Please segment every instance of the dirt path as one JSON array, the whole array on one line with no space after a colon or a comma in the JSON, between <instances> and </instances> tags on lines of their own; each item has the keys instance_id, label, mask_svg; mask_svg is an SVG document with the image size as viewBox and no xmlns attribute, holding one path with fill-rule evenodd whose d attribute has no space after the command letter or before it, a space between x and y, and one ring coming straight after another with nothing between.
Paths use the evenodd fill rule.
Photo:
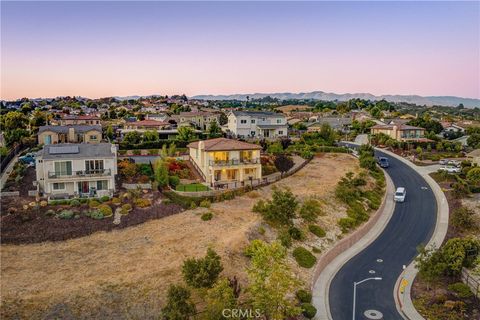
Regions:
<instances>
[{"instance_id":1,"label":"dirt path","mask_svg":"<svg viewBox=\"0 0 480 320\"><path fill-rule=\"evenodd\" d=\"M134 317L147 318L158 316L168 285L181 280L181 265L185 258L193 256L202 256L210 245L222 256L225 276L237 275L243 283L245 279L244 270L247 262L242 253L243 248L253 236L261 221L259 216L250 210L259 197L270 197L272 185L233 200L213 204L210 210L214 212L214 218L206 222L200 219L200 214L208 209L201 208L187 211L158 220L149 221L141 225L111 232L99 232L86 237L61 242L26 245L1 245L1 274L2 278L1 297L3 319L17 316L21 318L62 317L87 318L91 317L114 318ZM299 172L275 184L287 186L301 199L314 194L327 203L331 202L333 187L346 172L358 170L357 159L345 154L327 154L313 160ZM322 223L328 231L333 227L340 210L332 209Z\"/></svg>"}]
</instances>

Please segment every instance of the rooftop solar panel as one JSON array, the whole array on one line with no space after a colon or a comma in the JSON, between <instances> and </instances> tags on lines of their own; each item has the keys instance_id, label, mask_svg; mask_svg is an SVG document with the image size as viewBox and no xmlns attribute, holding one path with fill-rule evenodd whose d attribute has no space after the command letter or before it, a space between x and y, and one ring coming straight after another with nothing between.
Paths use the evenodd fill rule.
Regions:
<instances>
[{"instance_id":1,"label":"rooftop solar panel","mask_svg":"<svg viewBox=\"0 0 480 320\"><path fill-rule=\"evenodd\" d=\"M59 147L50 147L49 152L51 154L74 154L79 153L79 147L77 146L63 146Z\"/></svg>"}]
</instances>

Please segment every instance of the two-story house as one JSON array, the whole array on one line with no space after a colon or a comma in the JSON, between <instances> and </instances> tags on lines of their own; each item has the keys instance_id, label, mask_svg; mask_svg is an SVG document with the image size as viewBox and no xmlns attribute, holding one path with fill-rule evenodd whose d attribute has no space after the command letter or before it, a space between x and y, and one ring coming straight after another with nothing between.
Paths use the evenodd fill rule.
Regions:
<instances>
[{"instance_id":1,"label":"two-story house","mask_svg":"<svg viewBox=\"0 0 480 320\"><path fill-rule=\"evenodd\" d=\"M260 154L261 146L231 139L219 138L206 140L193 142L188 145L189 150L190 160L194 166L208 184L212 186L223 183L248 181L252 179L261 179L262 175L261 169Z\"/></svg>"},{"instance_id":2,"label":"two-story house","mask_svg":"<svg viewBox=\"0 0 480 320\"><path fill-rule=\"evenodd\" d=\"M201 111L195 111L193 112L181 112L177 115L173 116L173 117L177 122L178 127L188 126L192 126L201 130L207 130L210 126L211 123L215 121L218 125L220 116L218 113L207 112Z\"/></svg>"},{"instance_id":3,"label":"two-story house","mask_svg":"<svg viewBox=\"0 0 480 320\"><path fill-rule=\"evenodd\" d=\"M288 124L285 115L281 113L270 112L236 111L231 111L228 116L228 122L227 126L230 133L232 133L235 137L246 138L269 138L286 137L288 134Z\"/></svg>"},{"instance_id":4,"label":"two-story house","mask_svg":"<svg viewBox=\"0 0 480 320\"><path fill-rule=\"evenodd\" d=\"M171 125L170 123L161 121L153 120L149 119L151 120L144 120L131 122L127 122L124 124L124 128L126 129L140 131L138 132L143 132L147 130L154 130L156 131L161 130L168 129L172 126Z\"/></svg>"},{"instance_id":5,"label":"two-story house","mask_svg":"<svg viewBox=\"0 0 480 320\"><path fill-rule=\"evenodd\" d=\"M38 136L38 143L47 145L51 144L64 143L97 143L101 142L102 138L102 127L99 125L71 125L69 126L43 126L39 127Z\"/></svg>"},{"instance_id":6,"label":"two-story house","mask_svg":"<svg viewBox=\"0 0 480 320\"><path fill-rule=\"evenodd\" d=\"M378 134L383 133L398 141L406 142L407 141L414 141L419 142L429 140L424 137L425 133L425 129L423 128L402 124L397 125L393 124L391 125L376 125L371 127L371 134Z\"/></svg>"},{"instance_id":7,"label":"two-story house","mask_svg":"<svg viewBox=\"0 0 480 320\"><path fill-rule=\"evenodd\" d=\"M88 125L100 125L101 123L101 118L95 115L65 115L60 121L60 125L81 125L79 124Z\"/></svg>"},{"instance_id":8,"label":"two-story house","mask_svg":"<svg viewBox=\"0 0 480 320\"><path fill-rule=\"evenodd\" d=\"M36 184L40 193L51 198L84 197L100 197L106 195L112 195L115 190L115 176L117 173L117 152L116 145L108 143L84 144L66 144L46 145L38 153L36 157Z\"/></svg>"}]
</instances>

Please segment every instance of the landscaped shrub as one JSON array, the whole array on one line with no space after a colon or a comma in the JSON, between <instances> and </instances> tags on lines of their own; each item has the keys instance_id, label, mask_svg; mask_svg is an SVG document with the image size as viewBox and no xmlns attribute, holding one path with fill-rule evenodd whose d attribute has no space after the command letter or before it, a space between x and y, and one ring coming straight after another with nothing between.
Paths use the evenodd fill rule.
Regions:
<instances>
[{"instance_id":1,"label":"landscaped shrub","mask_svg":"<svg viewBox=\"0 0 480 320\"><path fill-rule=\"evenodd\" d=\"M475 228L475 221L473 218L474 212L471 210L465 207L461 207L454 210L453 209L452 215L451 222L454 227L460 229L471 229Z\"/></svg>"},{"instance_id":2,"label":"landscaped shrub","mask_svg":"<svg viewBox=\"0 0 480 320\"><path fill-rule=\"evenodd\" d=\"M128 214L132 209L132 208L131 204L127 204L129 203L122 205L120 211L121 214L124 215Z\"/></svg>"},{"instance_id":3,"label":"landscaped shrub","mask_svg":"<svg viewBox=\"0 0 480 320\"><path fill-rule=\"evenodd\" d=\"M320 226L314 225L309 225L308 227L309 231L318 237L321 237L319 238L325 237L326 233Z\"/></svg>"},{"instance_id":4,"label":"landscaped shrub","mask_svg":"<svg viewBox=\"0 0 480 320\"><path fill-rule=\"evenodd\" d=\"M99 211L95 209L91 210L87 210L82 212L85 216L93 219L98 220L103 219L103 214Z\"/></svg>"},{"instance_id":5,"label":"landscaped shrub","mask_svg":"<svg viewBox=\"0 0 480 320\"><path fill-rule=\"evenodd\" d=\"M99 198L99 201L102 203L106 202L110 200L110 197L108 196L103 196Z\"/></svg>"},{"instance_id":6,"label":"landscaped shrub","mask_svg":"<svg viewBox=\"0 0 480 320\"><path fill-rule=\"evenodd\" d=\"M317 312L317 310L312 304L308 303L302 303L301 307L302 309L302 313L305 317L309 319L313 319L315 316Z\"/></svg>"},{"instance_id":7,"label":"landscaped shrub","mask_svg":"<svg viewBox=\"0 0 480 320\"><path fill-rule=\"evenodd\" d=\"M223 195L224 200L231 200L235 198L235 192L233 191L226 191Z\"/></svg>"},{"instance_id":8,"label":"landscaped shrub","mask_svg":"<svg viewBox=\"0 0 480 320\"><path fill-rule=\"evenodd\" d=\"M355 219L348 217L344 218L342 218L338 220L338 224L344 234L348 232L352 229L356 227L357 223L356 223Z\"/></svg>"},{"instance_id":9,"label":"landscaped shrub","mask_svg":"<svg viewBox=\"0 0 480 320\"><path fill-rule=\"evenodd\" d=\"M135 206L142 208L144 208L148 207L152 205L152 203L150 199L140 198L136 199L134 201Z\"/></svg>"},{"instance_id":10,"label":"landscaped shrub","mask_svg":"<svg viewBox=\"0 0 480 320\"><path fill-rule=\"evenodd\" d=\"M111 207L109 205L105 204L102 204L97 207L97 210L102 213L103 217L109 217L113 215L113 211Z\"/></svg>"},{"instance_id":11,"label":"landscaped shrub","mask_svg":"<svg viewBox=\"0 0 480 320\"><path fill-rule=\"evenodd\" d=\"M293 250L293 255L297 263L302 267L306 268L310 268L314 266L317 260L317 259L311 252L306 249L302 247L298 247Z\"/></svg>"},{"instance_id":12,"label":"landscaped shrub","mask_svg":"<svg viewBox=\"0 0 480 320\"><path fill-rule=\"evenodd\" d=\"M211 204L211 203L208 199L204 199L206 200L201 201L199 205L201 207L206 208L210 208Z\"/></svg>"},{"instance_id":13,"label":"landscaped shrub","mask_svg":"<svg viewBox=\"0 0 480 320\"><path fill-rule=\"evenodd\" d=\"M291 220L295 217L295 213L298 206L298 203L295 196L288 188L282 190L275 187L273 189L272 200L267 201L259 200L254 206L252 210L259 213L268 221L282 224L287 225L291 224Z\"/></svg>"},{"instance_id":14,"label":"landscaped shrub","mask_svg":"<svg viewBox=\"0 0 480 320\"><path fill-rule=\"evenodd\" d=\"M292 226L288 229L288 232L290 235L292 239L296 240L300 240L304 239L304 237L303 233L299 228Z\"/></svg>"},{"instance_id":15,"label":"landscaped shrub","mask_svg":"<svg viewBox=\"0 0 480 320\"><path fill-rule=\"evenodd\" d=\"M382 199L382 195L380 193L373 191L367 191L364 193L364 197L368 200L368 205L370 209L375 210L379 208L381 204Z\"/></svg>"},{"instance_id":16,"label":"landscaped shrub","mask_svg":"<svg viewBox=\"0 0 480 320\"><path fill-rule=\"evenodd\" d=\"M113 197L112 200L112 204L116 205L120 205L121 203L121 202L120 198L116 197Z\"/></svg>"},{"instance_id":17,"label":"landscaped shrub","mask_svg":"<svg viewBox=\"0 0 480 320\"><path fill-rule=\"evenodd\" d=\"M279 233L278 238L278 239L283 246L287 248L291 247L292 243L292 239L289 233L288 234L288 230L283 230Z\"/></svg>"},{"instance_id":18,"label":"landscaped shrub","mask_svg":"<svg viewBox=\"0 0 480 320\"><path fill-rule=\"evenodd\" d=\"M103 214L99 211L97 210L94 210L90 211L88 216L93 219L98 220L100 220L104 218Z\"/></svg>"},{"instance_id":19,"label":"landscaped shrub","mask_svg":"<svg viewBox=\"0 0 480 320\"><path fill-rule=\"evenodd\" d=\"M177 176L169 176L169 185L174 189L176 189L177 185L181 184L180 183L180 178Z\"/></svg>"},{"instance_id":20,"label":"landscaped shrub","mask_svg":"<svg viewBox=\"0 0 480 320\"><path fill-rule=\"evenodd\" d=\"M319 248L314 246L313 248L312 246L312 251L313 253L317 253L317 254L322 252L323 251Z\"/></svg>"},{"instance_id":21,"label":"landscaped shrub","mask_svg":"<svg viewBox=\"0 0 480 320\"><path fill-rule=\"evenodd\" d=\"M95 208L99 206L100 204L100 202L96 200L90 200L89 203L89 207L91 208Z\"/></svg>"},{"instance_id":22,"label":"landscaped shrub","mask_svg":"<svg viewBox=\"0 0 480 320\"><path fill-rule=\"evenodd\" d=\"M314 222L316 221L318 216L322 214L321 206L320 202L317 199L311 198L306 200L305 201L301 207L299 213L300 217L302 217L305 221L310 222Z\"/></svg>"},{"instance_id":23,"label":"landscaped shrub","mask_svg":"<svg viewBox=\"0 0 480 320\"><path fill-rule=\"evenodd\" d=\"M81 202L75 199L70 201L70 205L74 207L77 207L81 205L80 203Z\"/></svg>"},{"instance_id":24,"label":"landscaped shrub","mask_svg":"<svg viewBox=\"0 0 480 320\"><path fill-rule=\"evenodd\" d=\"M299 302L304 303L310 303L312 299L312 294L306 290L302 289L301 289L296 292L296 296L299 301Z\"/></svg>"},{"instance_id":25,"label":"landscaped shrub","mask_svg":"<svg viewBox=\"0 0 480 320\"><path fill-rule=\"evenodd\" d=\"M74 217L75 213L73 211L69 210L62 210L58 215L57 213L57 217L61 219L72 219Z\"/></svg>"},{"instance_id":26,"label":"landscaped shrub","mask_svg":"<svg viewBox=\"0 0 480 320\"><path fill-rule=\"evenodd\" d=\"M448 289L455 292L459 298L460 298L464 299L473 297L473 294L468 285L467 285L462 282L458 282L453 284L448 285Z\"/></svg>"},{"instance_id":27,"label":"landscaped shrub","mask_svg":"<svg viewBox=\"0 0 480 320\"><path fill-rule=\"evenodd\" d=\"M131 211L132 209L132 205L128 203L127 204L123 204L121 208L127 211Z\"/></svg>"},{"instance_id":28,"label":"landscaped shrub","mask_svg":"<svg viewBox=\"0 0 480 320\"><path fill-rule=\"evenodd\" d=\"M192 201L190 204L190 209L196 209L198 207L196 203L197 202Z\"/></svg>"},{"instance_id":29,"label":"landscaped shrub","mask_svg":"<svg viewBox=\"0 0 480 320\"><path fill-rule=\"evenodd\" d=\"M204 221L208 221L212 219L213 217L213 213L211 212L205 212L207 213L203 213L201 216L201 219Z\"/></svg>"},{"instance_id":30,"label":"landscaped shrub","mask_svg":"<svg viewBox=\"0 0 480 320\"><path fill-rule=\"evenodd\" d=\"M195 288L210 288L216 281L223 268L220 257L213 249L209 248L205 257L197 259L193 258L185 260L182 267L182 271L183 277L186 283L191 286Z\"/></svg>"}]
</instances>

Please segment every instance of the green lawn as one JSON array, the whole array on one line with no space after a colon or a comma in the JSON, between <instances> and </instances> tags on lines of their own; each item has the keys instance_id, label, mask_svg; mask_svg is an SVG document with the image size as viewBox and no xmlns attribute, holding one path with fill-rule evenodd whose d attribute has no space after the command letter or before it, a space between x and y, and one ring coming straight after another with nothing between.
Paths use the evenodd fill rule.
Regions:
<instances>
[{"instance_id":1,"label":"green lawn","mask_svg":"<svg viewBox=\"0 0 480 320\"><path fill-rule=\"evenodd\" d=\"M210 190L208 187L202 184L198 183L194 183L192 184L183 184L177 185L176 190L179 191L193 192L206 191Z\"/></svg>"}]
</instances>

